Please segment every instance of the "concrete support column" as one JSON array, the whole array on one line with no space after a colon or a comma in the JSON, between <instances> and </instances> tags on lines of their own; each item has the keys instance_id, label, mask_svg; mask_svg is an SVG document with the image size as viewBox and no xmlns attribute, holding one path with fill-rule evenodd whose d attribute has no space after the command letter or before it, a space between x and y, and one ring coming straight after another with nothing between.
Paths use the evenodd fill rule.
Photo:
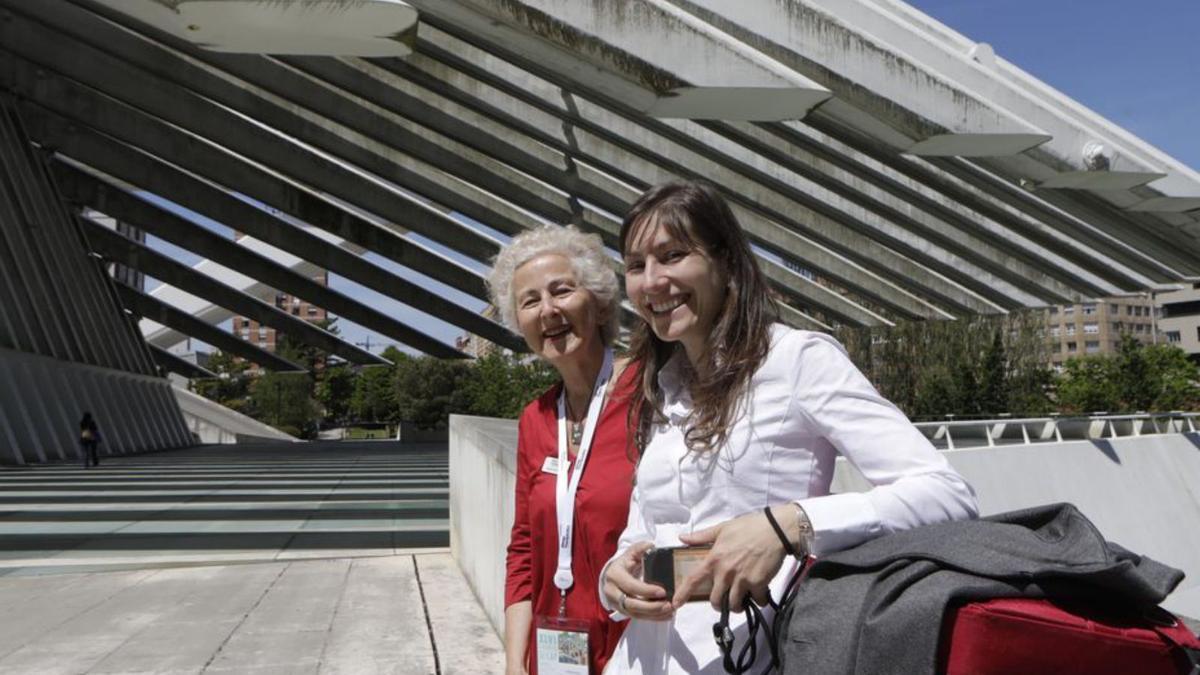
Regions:
<instances>
[{"instance_id":1,"label":"concrete support column","mask_svg":"<svg viewBox=\"0 0 1200 675\"><path fill-rule=\"evenodd\" d=\"M123 383L128 395L133 401L138 414L145 422L145 426L152 437L152 447L158 448L170 446L170 440L166 430L165 421L160 414L155 414L150 404L149 398L144 390L130 377L125 377Z\"/></svg>"},{"instance_id":2,"label":"concrete support column","mask_svg":"<svg viewBox=\"0 0 1200 675\"><path fill-rule=\"evenodd\" d=\"M73 438L73 451L70 456L76 459L82 459L82 449L79 444L78 435L79 431L78 424L81 419L84 408L78 389L78 380L74 378L68 378L66 373L52 368L47 368L51 371L48 381L51 394L55 399L60 401L66 411L66 415L70 423L70 428Z\"/></svg>"},{"instance_id":3,"label":"concrete support column","mask_svg":"<svg viewBox=\"0 0 1200 675\"><path fill-rule=\"evenodd\" d=\"M62 445L65 458L70 460L76 456L78 444L77 429L78 418L74 418L72 413L68 412L64 399L57 392L57 380L54 376L54 372L47 362L39 360L30 364L41 390L49 390L51 395L43 397L43 401L49 410L50 417L54 420L54 429L63 440Z\"/></svg>"},{"instance_id":4,"label":"concrete support column","mask_svg":"<svg viewBox=\"0 0 1200 675\"><path fill-rule=\"evenodd\" d=\"M46 458L41 438L35 433L34 421L27 407L29 399L23 385L15 379L16 368L0 368L0 408L5 409L14 420L14 427L17 453L22 457L20 463L45 462Z\"/></svg>"},{"instance_id":5,"label":"concrete support column","mask_svg":"<svg viewBox=\"0 0 1200 675\"><path fill-rule=\"evenodd\" d=\"M66 459L66 448L70 443L69 438L63 438L66 434L61 420L52 415L50 401L45 396L32 396L27 399L28 407L35 424L38 425L35 432L45 444L45 450L49 458ZM32 392L40 388L40 380L34 364L26 363L13 366L14 379L21 383L21 391Z\"/></svg>"}]
</instances>

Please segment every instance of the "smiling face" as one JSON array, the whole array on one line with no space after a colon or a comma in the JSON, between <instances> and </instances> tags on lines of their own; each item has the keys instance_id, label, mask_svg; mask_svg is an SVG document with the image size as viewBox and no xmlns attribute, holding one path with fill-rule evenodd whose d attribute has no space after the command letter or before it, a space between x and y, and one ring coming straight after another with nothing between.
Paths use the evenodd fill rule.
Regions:
<instances>
[{"instance_id":1,"label":"smiling face","mask_svg":"<svg viewBox=\"0 0 1200 675\"><path fill-rule=\"evenodd\" d=\"M714 325L725 303L727 276L722 265L716 261L696 242L685 241L651 217L648 222L634 228L624 257L626 290L631 302L660 340L681 343L693 364L703 354Z\"/></svg>"},{"instance_id":2,"label":"smiling face","mask_svg":"<svg viewBox=\"0 0 1200 675\"><path fill-rule=\"evenodd\" d=\"M565 359L584 358L604 350L599 330L607 317L603 316L595 296L580 284L569 260L560 254L544 254L531 259L517 268L512 280L512 290L518 327L526 343L534 354L558 367Z\"/></svg>"}]
</instances>

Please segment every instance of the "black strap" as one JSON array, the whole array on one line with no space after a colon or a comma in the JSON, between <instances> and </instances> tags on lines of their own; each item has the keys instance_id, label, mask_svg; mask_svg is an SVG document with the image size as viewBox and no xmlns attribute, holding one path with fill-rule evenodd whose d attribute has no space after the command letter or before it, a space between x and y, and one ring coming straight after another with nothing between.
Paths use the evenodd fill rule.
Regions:
<instances>
[{"instance_id":1,"label":"black strap","mask_svg":"<svg viewBox=\"0 0 1200 675\"><path fill-rule=\"evenodd\" d=\"M764 507L764 513L768 521L780 540L786 553L794 558L801 558L795 547L787 537L771 511L771 507Z\"/></svg>"},{"instance_id":2,"label":"black strap","mask_svg":"<svg viewBox=\"0 0 1200 675\"><path fill-rule=\"evenodd\" d=\"M772 656L772 669L777 665L774 659L775 650L773 637L766 626L761 612L748 593L744 599L744 611L746 616L747 638L734 658L735 637L729 625L730 599L727 592L722 600L722 607L719 621L713 625L713 634L723 656L723 669L732 675L742 675L751 669L757 659L757 634L760 628L764 631Z\"/></svg>"},{"instance_id":3,"label":"black strap","mask_svg":"<svg viewBox=\"0 0 1200 675\"><path fill-rule=\"evenodd\" d=\"M760 609L748 593L743 600L747 629L746 642L734 657L735 636L729 626L730 600L728 591L723 598L719 621L712 625L713 634L723 657L723 668L731 675L742 675L752 668L757 658L757 633L762 630L770 656L770 669L775 670L780 666L778 637L786 627L779 625L780 618L784 613L784 608L793 601L802 577L807 573L812 558L806 556L788 582L778 605L768 594L768 605L775 610L775 626L768 625ZM768 517L782 538L782 532L772 517Z\"/></svg>"},{"instance_id":4,"label":"black strap","mask_svg":"<svg viewBox=\"0 0 1200 675\"><path fill-rule=\"evenodd\" d=\"M1168 631L1156 625L1151 628L1169 645L1177 649L1187 663L1185 664L1190 667L1186 675L1200 675L1200 649L1196 649L1182 643L1173 635Z\"/></svg>"}]
</instances>

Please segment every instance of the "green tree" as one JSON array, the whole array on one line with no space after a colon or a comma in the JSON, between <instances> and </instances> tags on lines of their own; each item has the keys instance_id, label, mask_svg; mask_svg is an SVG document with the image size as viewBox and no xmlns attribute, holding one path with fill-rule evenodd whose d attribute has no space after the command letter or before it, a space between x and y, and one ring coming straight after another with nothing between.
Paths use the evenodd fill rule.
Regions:
<instances>
[{"instance_id":1,"label":"green tree","mask_svg":"<svg viewBox=\"0 0 1200 675\"><path fill-rule=\"evenodd\" d=\"M206 368L217 374L217 378L197 378L192 380L191 386L196 393L233 410L244 413L250 409L248 397L251 378L245 374L249 366L243 361L227 353L217 350L210 355Z\"/></svg>"},{"instance_id":2,"label":"green tree","mask_svg":"<svg viewBox=\"0 0 1200 675\"><path fill-rule=\"evenodd\" d=\"M943 369L927 369L923 371L916 388L916 396L909 410L911 416L918 419L941 418L949 414L955 414L957 407L957 403L952 380L948 372Z\"/></svg>"},{"instance_id":3,"label":"green tree","mask_svg":"<svg viewBox=\"0 0 1200 675\"><path fill-rule=\"evenodd\" d=\"M1028 311L999 316L966 316L951 320L897 322L894 326L838 329L837 336L846 347L851 358L882 394L911 416L940 418L948 414L962 415L989 414L1004 411L1045 412L1051 405L1048 389L1050 374L1045 365L1049 359L1044 335L1045 319L1040 311Z\"/></svg>"},{"instance_id":4,"label":"green tree","mask_svg":"<svg viewBox=\"0 0 1200 675\"><path fill-rule=\"evenodd\" d=\"M469 375L470 365L460 361L438 359L424 356L417 358L407 358L396 363L394 383L395 399L400 421L414 422L419 428L441 428L446 426L450 414L468 412L470 402L467 390L462 386Z\"/></svg>"},{"instance_id":5,"label":"green tree","mask_svg":"<svg viewBox=\"0 0 1200 675\"><path fill-rule=\"evenodd\" d=\"M308 375L299 373L288 373L268 372L259 377L250 387L250 400L256 419L297 437L308 438L315 436L317 421L320 415L319 407L312 395L312 382Z\"/></svg>"},{"instance_id":6,"label":"green tree","mask_svg":"<svg viewBox=\"0 0 1200 675\"><path fill-rule=\"evenodd\" d=\"M1123 411L1142 411L1150 409L1154 402L1156 391L1155 379L1144 356L1144 349L1141 343L1129 334L1122 335L1115 361L1114 377L1120 403L1118 408Z\"/></svg>"},{"instance_id":7,"label":"green tree","mask_svg":"<svg viewBox=\"0 0 1200 675\"><path fill-rule=\"evenodd\" d=\"M1116 360L1105 356L1084 356L1067 359L1056 387L1058 406L1063 412L1084 413L1103 411L1112 412L1120 409L1121 399L1121 389L1118 383Z\"/></svg>"},{"instance_id":8,"label":"green tree","mask_svg":"<svg viewBox=\"0 0 1200 675\"><path fill-rule=\"evenodd\" d=\"M350 411L356 383L356 377L354 371L346 365L338 365L325 368L319 375L315 390L315 398L322 407L324 412L324 421L335 424L345 421Z\"/></svg>"},{"instance_id":9,"label":"green tree","mask_svg":"<svg viewBox=\"0 0 1200 675\"><path fill-rule=\"evenodd\" d=\"M1177 410L1193 410L1200 407L1200 368L1188 358L1186 353L1176 346L1167 344L1159 344L1144 347L1143 355L1153 383L1153 400L1149 409L1161 412Z\"/></svg>"},{"instance_id":10,"label":"green tree","mask_svg":"<svg viewBox=\"0 0 1200 675\"><path fill-rule=\"evenodd\" d=\"M537 360L527 363L505 353L495 351L475 360L462 383L467 396L469 414L492 417L517 418L527 403L542 393L559 379L557 372L547 364Z\"/></svg>"},{"instance_id":11,"label":"green tree","mask_svg":"<svg viewBox=\"0 0 1200 675\"><path fill-rule=\"evenodd\" d=\"M353 382L353 389L350 397L349 412L355 420L365 422L392 422L399 419L394 392L395 365L373 365L360 368ZM393 358L393 363L398 362Z\"/></svg>"},{"instance_id":12,"label":"green tree","mask_svg":"<svg viewBox=\"0 0 1200 675\"><path fill-rule=\"evenodd\" d=\"M981 373L978 400L979 411L985 415L994 416L1000 413L1011 411L1010 402L1008 364L1001 330L998 328L993 331L993 340L984 353L980 367Z\"/></svg>"},{"instance_id":13,"label":"green tree","mask_svg":"<svg viewBox=\"0 0 1200 675\"><path fill-rule=\"evenodd\" d=\"M1009 398L1008 403L1008 410L1018 417L1030 417L1043 416L1055 410L1054 402L1051 395L1054 388L1055 376L1051 369L1043 365L1028 364L1024 367L1011 372L1008 379Z\"/></svg>"}]
</instances>

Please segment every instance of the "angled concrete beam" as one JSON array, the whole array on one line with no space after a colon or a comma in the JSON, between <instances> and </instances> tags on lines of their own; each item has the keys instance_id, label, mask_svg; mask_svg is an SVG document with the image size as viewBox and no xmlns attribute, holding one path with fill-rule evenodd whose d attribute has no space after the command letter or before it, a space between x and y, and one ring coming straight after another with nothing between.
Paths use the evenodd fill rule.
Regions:
<instances>
[{"instance_id":1,"label":"angled concrete beam","mask_svg":"<svg viewBox=\"0 0 1200 675\"><path fill-rule=\"evenodd\" d=\"M1006 179L991 162L949 158L929 161L931 165L945 173L971 185L1013 208L1046 222L1064 223L1064 231L1071 229L1082 230L1120 241L1145 259L1141 266L1149 276L1175 281L1188 272L1200 273L1200 228L1190 232L1176 224L1166 223L1162 217L1116 211L1105 199L1086 191L1030 190L1017 180Z\"/></svg>"},{"instance_id":2,"label":"angled concrete beam","mask_svg":"<svg viewBox=\"0 0 1200 675\"><path fill-rule=\"evenodd\" d=\"M257 57L231 57L204 53L194 57L214 61L244 79L248 79L350 124L384 142L412 133L359 106L355 100L340 96L318 95L320 87L274 62ZM294 135L311 131L315 124L297 127L295 110L283 110L264 101L247 101L245 87L235 87L212 72L198 72L196 65L162 49L147 57L148 44L141 44L138 37L117 35L101 41L109 48L128 58L139 58L139 65L162 72L164 77L181 78L207 95ZM809 305L829 306L832 315L850 323L876 325L882 320L855 303L782 269L774 277L781 292L801 295L796 299ZM512 170L494 163L478 165L467 177L484 183L489 189L525 206L546 213L546 203L524 197L534 191L553 201L566 199ZM394 177L412 163L402 156L390 158L393 163L350 144L343 138L324 134L318 144L322 149L346 156L377 173ZM492 198L490 203L480 203L481 194L475 194L474 210L461 199L446 200L446 188L462 197L463 186L451 180L438 186L442 192L433 195L469 215L496 227L496 216L503 211L503 202ZM339 85L355 87L354 93L370 98L379 87L366 87L363 82L379 83L350 67L325 70L339 77ZM445 158L457 158L461 165L464 151L443 143L422 151L422 157L438 162L444 170L469 171L461 166L446 166ZM561 183L562 166L537 165L534 159L517 161L522 170L536 171L539 178ZM416 109L423 122L436 124L449 117L410 97L404 110ZM585 192L586 199L603 200L604 205L620 204L621 209L637 194L624 185L626 200L618 200L594 190ZM522 151L497 140L500 152L507 151L506 159L520 157ZM513 189L512 183L495 182L498 175L514 177L525 186L524 190ZM409 177L404 186L427 191L429 180L420 178L424 185ZM404 142L405 147L432 145L419 136ZM604 231L614 241L617 223L613 220ZM525 228L528 218L507 227L510 232ZM394 109L400 100L383 100L383 108ZM554 212L552 203L550 217L571 215L563 209ZM95 40L105 36L93 35L105 27L97 25L89 34ZM437 180L440 172L431 169L423 173ZM460 124L457 133L468 134L468 128ZM356 111L361 114L347 118L346 111ZM126 46L130 42L139 43L137 48ZM311 132L305 141L314 141Z\"/></svg>"},{"instance_id":3,"label":"angled concrete beam","mask_svg":"<svg viewBox=\"0 0 1200 675\"><path fill-rule=\"evenodd\" d=\"M505 125L468 109L460 108L460 102L406 83L405 78L414 75L422 80L422 86L437 86L436 78L425 76L421 66L429 68L428 59L416 55L402 62L394 60L386 61L386 68L397 75L391 78L381 77L377 71L368 76L371 66L361 64L357 70L345 63L322 59L301 59L299 67L354 94L389 109L402 110L406 116L419 121L422 125L449 135L491 155L502 158L541 180L567 191L581 187L600 187L580 180L563 180L570 172L541 170L532 163L519 159L526 148L538 148L545 133L530 129L535 124L518 121L516 125ZM609 181L609 191L602 195L604 201L596 200L594 188L580 197L620 214L636 197L637 191L625 184ZM865 318L860 308L844 306L831 310L843 317L855 317L850 322L870 325L878 323L880 318ZM619 165L625 174L646 163L646 158L636 156L614 159L609 155L606 166ZM804 302L828 305L829 300L821 300L822 291L816 291L817 298L805 297L805 290L786 283L778 288ZM598 154L578 145L570 147L561 139L555 145L587 162L596 161ZM665 171L654 167L649 174L643 171L637 184L661 180ZM811 245L779 246L776 242L775 249L803 255L814 249ZM584 223L616 232L617 223L598 223L600 216ZM756 229L757 223L748 222L751 234L779 228L772 223ZM688 164L684 162L679 168L667 169L668 174L686 175ZM772 245L771 239L759 234L759 244ZM554 125L566 127L572 122L564 117ZM604 124L612 135L627 135ZM574 167L587 166L582 162L571 162ZM823 267L812 266L824 274ZM645 149L646 142L636 144ZM903 315L913 316L911 310Z\"/></svg>"},{"instance_id":4,"label":"angled concrete beam","mask_svg":"<svg viewBox=\"0 0 1200 675\"><path fill-rule=\"evenodd\" d=\"M387 364L387 360L363 350L312 324L244 294L146 247L81 216L80 222L85 223L89 242L95 252L107 259L128 265L169 284L273 328L301 342L359 364Z\"/></svg>"},{"instance_id":5,"label":"angled concrete beam","mask_svg":"<svg viewBox=\"0 0 1200 675\"><path fill-rule=\"evenodd\" d=\"M840 204L840 209L857 215L862 220L879 218L957 253L982 268L998 270L1009 280L1031 273L1028 283L1019 281L1015 284L1035 294L1053 293L1061 296L1073 292L1095 296L1117 294L1122 289L1105 278L1104 270L1113 268L1096 252L1082 264L1060 254L1061 245L1028 235L1003 223L968 212L955 212L913 191L903 192L894 187L889 191L869 190L865 183L873 175L867 166L860 174L811 165L813 161L797 146L788 144L753 125L734 125L720 121L701 124L708 130L774 162L789 173L762 174L762 181L768 183L785 176L787 185L779 191L797 190L820 202Z\"/></svg>"},{"instance_id":6,"label":"angled concrete beam","mask_svg":"<svg viewBox=\"0 0 1200 675\"><path fill-rule=\"evenodd\" d=\"M968 183L936 169L929 163L913 158L877 151L870 154L844 144L808 125L795 123L760 125L721 125L737 134L744 134L760 147L768 147L783 160L795 160L815 170L816 174L839 178L844 183L856 180L878 187L879 193L922 211L936 214L948 222L976 222L1004 227L1064 257L1069 261L1121 288L1142 287L1148 280L1147 273L1157 273L1159 265L1134 246L1090 229L1063 226L1059 223L1038 219L1006 205Z\"/></svg>"},{"instance_id":7,"label":"angled concrete beam","mask_svg":"<svg viewBox=\"0 0 1200 675\"><path fill-rule=\"evenodd\" d=\"M150 350L156 363L165 370L172 372L187 378L216 378L217 374L154 345L150 345Z\"/></svg>"},{"instance_id":8,"label":"angled concrete beam","mask_svg":"<svg viewBox=\"0 0 1200 675\"><path fill-rule=\"evenodd\" d=\"M10 89L27 95L66 117L86 117L86 123L218 182L456 288L483 298L483 279L453 261L396 235L394 231L320 196L305 184L375 216L392 220L473 258L484 260L495 254L499 242L416 200L355 173L337 163L272 134L237 115L88 46L34 22L15 18L0 24L0 42L50 69L62 69L74 78L93 84L111 96L123 99L220 144L238 149L234 155L141 112L55 75L15 54L0 51L0 74ZM38 40L56 38L72 53L55 53ZM273 171L248 163L243 157L259 162Z\"/></svg>"},{"instance_id":9,"label":"angled concrete beam","mask_svg":"<svg viewBox=\"0 0 1200 675\"><path fill-rule=\"evenodd\" d=\"M951 31L930 29L930 20L914 8L898 5L885 9L876 3L859 0L818 0L810 4L850 29L873 35L884 44L903 45L904 57L926 72L935 72L967 89L987 93L987 103L1029 121L1053 135L1054 139L1029 154L1051 156L1049 166L1062 165L1077 170L1088 169L1082 149L1091 141L1106 145L1113 160L1110 170L1143 173L1168 172L1170 179L1157 181L1154 187L1166 195L1189 194L1200 197L1200 175L1117 126L1087 111L1080 111L1079 105L998 56L986 44L978 44ZM865 53L857 67L867 72L879 63L882 53ZM834 40L837 36L827 35L825 40ZM776 30L782 29L781 22L776 22ZM720 4L707 0L704 4Z\"/></svg>"},{"instance_id":10,"label":"angled concrete beam","mask_svg":"<svg viewBox=\"0 0 1200 675\"><path fill-rule=\"evenodd\" d=\"M509 44L525 58L545 63L559 72L587 78L593 86L607 95L628 102L633 109L652 116L704 119L800 119L815 105L829 98L825 88L765 55L714 30L668 3L654 0L616 4L569 3L540 0L509 1L499 0L412 0L424 19L435 16L494 42Z\"/></svg>"},{"instance_id":11,"label":"angled concrete beam","mask_svg":"<svg viewBox=\"0 0 1200 675\"><path fill-rule=\"evenodd\" d=\"M1015 153L1051 139L1045 131L990 103L986 97L913 62L902 52L847 19L851 11L838 11L839 0L813 2L754 0L733 6L714 0L674 0L699 18L747 45L770 53L773 57L831 90L836 96L825 105L835 107L840 118L862 119L866 131L904 152L921 141L946 134L1003 135L1016 142L1000 148L986 147L981 151ZM867 3L849 2L856 7Z\"/></svg>"},{"instance_id":12,"label":"angled concrete beam","mask_svg":"<svg viewBox=\"0 0 1200 675\"><path fill-rule=\"evenodd\" d=\"M241 231L330 271L517 352L525 351L524 343L500 325L338 246L288 223L168 164L82 126L74 125L44 110L30 108L26 113L36 125L44 143L52 145L60 151L105 173L152 192L222 223L233 223Z\"/></svg>"},{"instance_id":13,"label":"angled concrete beam","mask_svg":"<svg viewBox=\"0 0 1200 675\"><path fill-rule=\"evenodd\" d=\"M564 87L577 92L583 85L569 80L547 81L555 76L534 63L524 62L497 45L487 45L487 51L445 31L446 26L426 28L424 23L417 53L450 67L437 74L465 92L494 89L509 98L488 97L517 119L533 110L545 119L543 129L561 126L572 150L602 167L620 166L642 185L682 176L703 176L720 185L740 187L726 192L748 232L763 245L802 261L809 250L826 257L813 266L854 290L879 289L874 297L895 297L906 315L929 316L932 310L910 295L882 290L889 284L904 284L912 293L931 296L964 312L994 312L1021 305L994 288L936 262L936 272L859 233L868 223L844 222L746 180L737 171L739 163L719 164L723 154L659 123L612 112L621 104L607 100L603 105L564 92ZM757 228L755 220L788 225L775 231ZM854 261L839 278L837 257ZM859 271L872 269L881 275L873 279ZM977 291L965 289L962 284L974 284ZM882 274L892 277L881 286ZM943 274L955 274L955 283Z\"/></svg>"},{"instance_id":14,"label":"angled concrete beam","mask_svg":"<svg viewBox=\"0 0 1200 675\"><path fill-rule=\"evenodd\" d=\"M306 370L304 366L293 363L237 337L153 297L119 283L117 289L125 308L138 316L152 320L219 349L256 364L267 370L289 372Z\"/></svg>"},{"instance_id":15,"label":"angled concrete beam","mask_svg":"<svg viewBox=\"0 0 1200 675\"><path fill-rule=\"evenodd\" d=\"M525 159L514 163L537 178L565 189L579 186L579 181L562 181L561 177L569 175L562 168L538 163L524 150L527 145L519 136L501 140L489 136L481 130L458 122L444 110L378 85L378 81L346 65L326 59L305 59L303 66L314 74L331 81L357 97L376 100L385 109L404 109L407 114L417 116L420 122L440 131L446 125L507 161L524 155ZM866 309L769 261L763 261L767 267L778 267L771 276L778 289L808 304L817 306L854 325L876 325L889 322ZM289 91L280 91L349 124L362 124L347 118L347 112L356 110L354 99L326 96L304 96L314 88L296 85ZM243 63L229 64L230 69L242 77L250 77L264 86L282 87L287 78L283 71L256 61L253 66ZM601 195L603 206L616 206L622 210L637 197L637 190L614 183L608 189L623 191L621 197L594 189L581 196L587 200ZM612 246L616 243L619 220L592 210L586 224L599 231ZM453 158L463 162L464 148L446 147L447 139L432 139L428 133L424 145L443 144L424 154L428 159ZM442 166L448 170L457 168L471 179L487 184L502 168L482 165L473 170ZM381 133L378 127L388 128L388 121L376 120L374 127L361 129L366 133L374 133L381 142L407 132L404 128L395 125L395 133ZM491 180L489 188L522 205L537 207ZM552 193L547 188L535 182L527 181L527 192ZM543 215L573 220L581 213L577 210L575 214L542 211ZM489 204L482 218L497 212L496 204ZM516 231L526 229L527 220ZM516 175L510 168L505 173Z\"/></svg>"},{"instance_id":16,"label":"angled concrete beam","mask_svg":"<svg viewBox=\"0 0 1200 675\"><path fill-rule=\"evenodd\" d=\"M1107 147L1111 170L1170 174L1152 184L1154 190L1142 196L1130 191L1104 193L1106 205L1084 219L1091 222L1096 216L1120 222L1114 206L1135 203L1153 194L1200 197L1200 174L1088 111L992 53L990 47L967 40L949 31L929 29L932 22L911 7L860 0L822 0L806 2L763 0L738 5L736 10L718 0L674 0L714 26L766 51L832 89L837 95L805 121L847 140L853 135L876 148L880 139L898 149L948 128L963 131L993 126L1002 119L1025 119L1052 139L1029 151L1005 157L981 157L979 162L1015 184L1021 178L1035 183L1055 178L1060 171L1089 169L1083 148L1095 143ZM1072 212L1086 206L1086 201L1064 194L1045 198ZM1162 230L1166 216L1142 221L1140 227Z\"/></svg>"},{"instance_id":17,"label":"angled concrete beam","mask_svg":"<svg viewBox=\"0 0 1200 675\"><path fill-rule=\"evenodd\" d=\"M608 208L623 210L638 192L611 179L604 187L576 180L563 184L564 162L571 165L570 158L548 163L535 156L537 143L514 144L455 121L443 111L405 93L381 97L374 92L391 90L375 78L340 61L328 59L303 59L299 66L379 106L376 112L368 109L352 97L343 96L274 61L260 57L211 54L177 42L173 46L267 90L315 110L374 138L377 142L401 146L444 169L486 186L489 190L553 220L574 220L569 199L509 168L435 134L415 132L404 126L404 120L385 119L380 111L399 110L433 128L450 131L544 181L568 189L582 189L580 197ZM86 26L88 38L151 71L175 80L290 134L308 134L304 139L381 175L385 175L492 226L515 234L529 224L527 216L506 217L504 202L470 190L459 181L443 180L431 189L429 184L440 181L441 173L431 167L418 176L410 175L413 159L397 152L386 158L367 151L333 132L312 133L321 120L300 116L302 111L269 101L270 95L247 96L247 87L234 85L218 71L205 70L193 61L108 25L60 13L53 18L79 32ZM774 277L778 288L805 303L829 308L833 315L851 323L876 325L882 320L860 306L781 268ZM617 222L611 219L599 228L610 244L615 243ZM593 211L582 222L593 227L605 217ZM620 198L612 192L622 190Z\"/></svg>"},{"instance_id":18,"label":"angled concrete beam","mask_svg":"<svg viewBox=\"0 0 1200 675\"><path fill-rule=\"evenodd\" d=\"M1054 275L1083 293L1100 293L1111 292L1115 289L1099 278L1108 267L1103 264L1095 264L1092 269L1083 269L1071 261L1056 262L1057 245L1039 245L1035 239L1022 240L1020 234L1004 231L1007 223L990 222L985 219L978 219L965 233L969 239L971 228L983 234L984 242L998 236L1008 243L1020 244L1004 255L1026 257L1032 266L1027 268L1031 274L1007 274L1008 279L1029 287L1031 292L1044 295L1049 294L1034 287L1027 280L1036 280L1041 275L1051 286L1049 295L1063 296L1063 289L1053 290ZM841 181L841 190L834 190L836 197L820 196L827 184L816 189L804 189L805 180L789 180L805 193L812 193L826 203L839 204L839 198L845 198L848 204L840 209L851 210L865 208L875 212L859 221L869 221L875 216L887 220L899 219L898 224L921 236L943 241L943 245L953 245L960 236L941 219L941 211L922 211L900 203L899 208L886 203L891 198L885 190L868 196L863 189L864 180ZM738 158L749 166L763 167L757 171L775 171L755 156L744 152ZM982 247L963 242L954 250L970 258L976 250L983 251ZM390 67L412 67L420 64L420 54L402 63L394 60L387 61ZM776 161L777 165L797 171L804 167L793 161ZM974 257L974 263L988 267L992 258L989 252L982 257ZM507 72L488 61L486 67L488 72ZM715 147L703 154L711 156L720 156ZM482 62L473 52L467 61ZM433 31L425 30L421 35L434 36ZM682 127L686 123L671 123L675 127ZM462 54L461 49L454 49L455 55ZM730 153L730 149L719 153Z\"/></svg>"},{"instance_id":19,"label":"angled concrete beam","mask_svg":"<svg viewBox=\"0 0 1200 675\"><path fill-rule=\"evenodd\" d=\"M78 7L56 4L31 10L37 16L77 39L96 47L164 80L174 82L336 156L504 232L515 233L528 226L528 216L510 209L493 212L471 208L471 199L455 195L453 188L421 168L432 159L448 172L477 177L497 195L524 195L529 178L472 167L471 163L426 141L418 131L385 122L389 111L367 109L275 59L251 55L222 54L208 51L139 23L111 9L96 6L95 11L131 28L108 22ZM562 195L556 195L547 201L521 203L535 213L547 213L550 220L563 221L570 212ZM350 128L375 130L370 135L376 142L352 134L296 105L300 104L334 119L351 119ZM377 142L380 137L387 139L383 146Z\"/></svg>"},{"instance_id":20,"label":"angled concrete beam","mask_svg":"<svg viewBox=\"0 0 1200 675\"><path fill-rule=\"evenodd\" d=\"M278 290L303 299L330 312L437 358L466 358L466 355L434 338L406 326L306 276L295 272L227 238L212 232L166 210L141 200L78 169L59 161L54 163L54 172L63 195L71 201L89 206L201 256L252 277Z\"/></svg>"}]
</instances>

